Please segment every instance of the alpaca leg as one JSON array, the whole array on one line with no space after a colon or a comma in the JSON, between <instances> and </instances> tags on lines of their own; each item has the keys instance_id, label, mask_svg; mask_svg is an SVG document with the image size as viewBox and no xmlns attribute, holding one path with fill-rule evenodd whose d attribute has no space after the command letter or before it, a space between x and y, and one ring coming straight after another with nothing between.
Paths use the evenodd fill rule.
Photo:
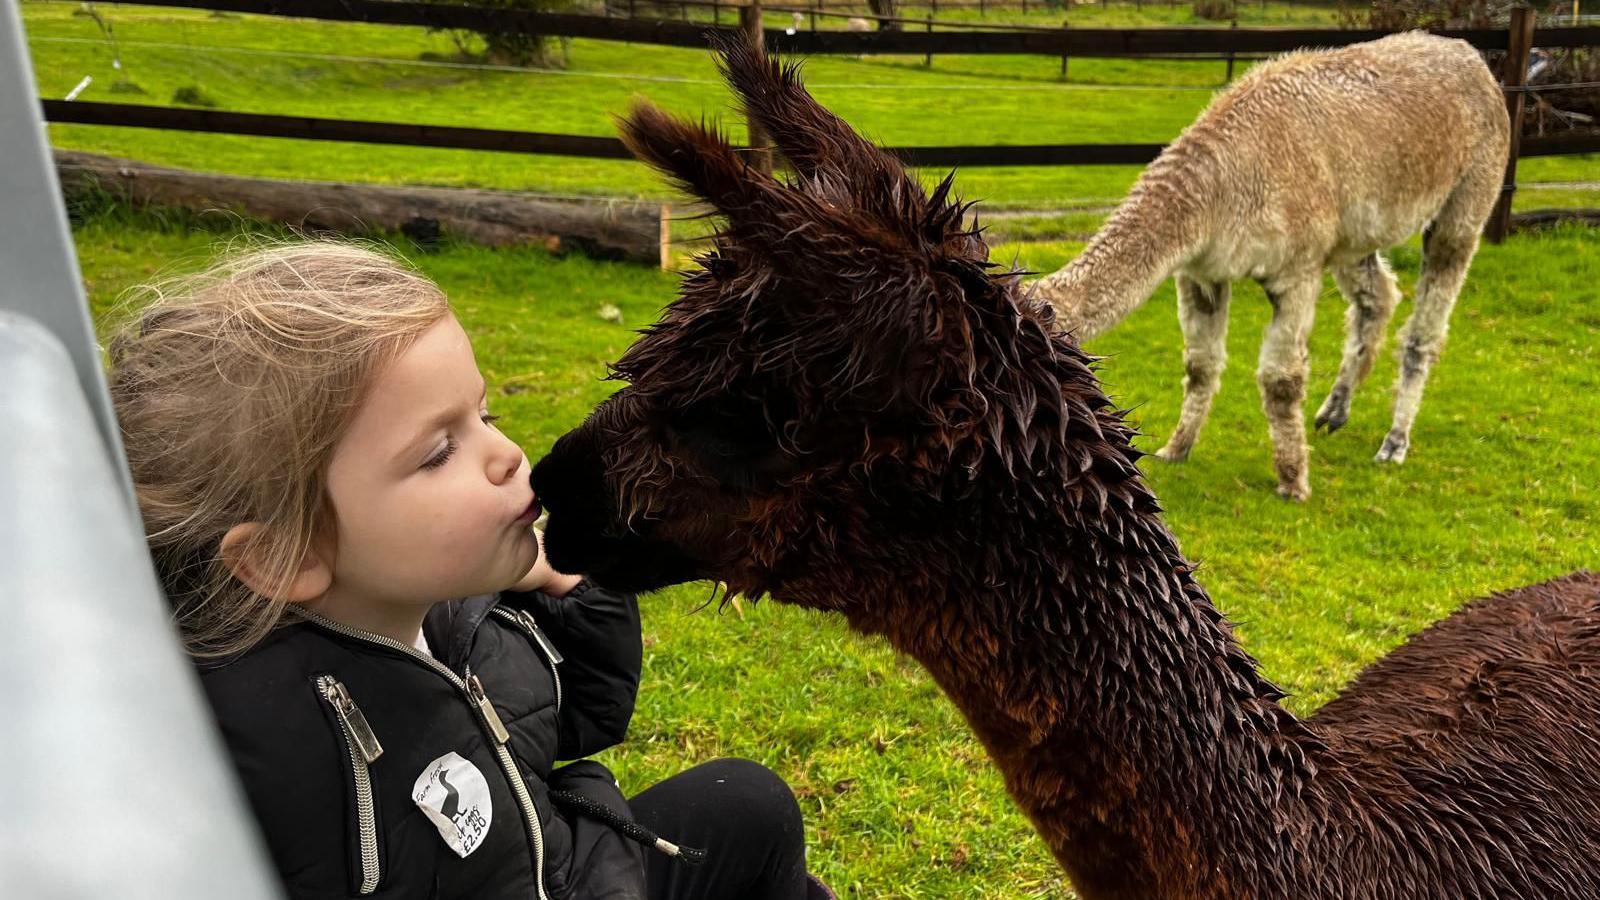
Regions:
<instances>
[{"instance_id":1,"label":"alpaca leg","mask_svg":"<svg viewBox=\"0 0 1600 900\"><path fill-rule=\"evenodd\" d=\"M1349 304L1346 320L1347 336L1341 366L1334 386L1314 418L1317 429L1326 428L1330 434L1346 424L1353 392L1370 373L1377 353L1383 342L1388 324L1400 297L1396 280L1383 259L1375 253L1352 264L1334 267L1334 275L1341 292Z\"/></svg>"},{"instance_id":2,"label":"alpaca leg","mask_svg":"<svg viewBox=\"0 0 1600 900\"><path fill-rule=\"evenodd\" d=\"M1227 320L1231 288L1227 283L1203 284L1185 276L1178 276L1179 318L1185 342L1185 362L1184 395L1179 424L1167 444L1154 455L1168 461L1180 461L1187 458L1209 413L1225 365Z\"/></svg>"},{"instance_id":3,"label":"alpaca leg","mask_svg":"<svg viewBox=\"0 0 1600 900\"><path fill-rule=\"evenodd\" d=\"M1403 463L1409 449L1410 433L1432 365L1436 362L1445 341L1450 316L1477 245L1477 226L1476 222L1470 228L1436 229L1425 240L1424 258L1416 292L1415 309L1400 333L1400 370L1392 426L1375 458L1379 462Z\"/></svg>"},{"instance_id":4,"label":"alpaca leg","mask_svg":"<svg viewBox=\"0 0 1600 900\"><path fill-rule=\"evenodd\" d=\"M1309 453L1302 410L1309 367L1308 344L1321 282L1320 272L1292 280L1283 279L1264 286L1274 308L1273 317L1266 328L1257 375L1274 449L1274 461L1279 483L1277 490L1280 496L1294 500L1306 500L1310 494L1308 471Z\"/></svg>"}]
</instances>

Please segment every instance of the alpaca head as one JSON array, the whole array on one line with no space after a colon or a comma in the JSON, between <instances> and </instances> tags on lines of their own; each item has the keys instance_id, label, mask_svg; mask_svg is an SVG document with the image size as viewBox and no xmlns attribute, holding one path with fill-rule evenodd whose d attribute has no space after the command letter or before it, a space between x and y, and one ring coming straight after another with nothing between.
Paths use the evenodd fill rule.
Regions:
<instances>
[{"instance_id":1,"label":"alpaca head","mask_svg":"<svg viewBox=\"0 0 1600 900\"><path fill-rule=\"evenodd\" d=\"M928 540L951 529L961 501L989 490L1058 490L1073 479L1058 466L1074 418L1098 440L1113 421L1077 346L1052 331L1048 307L1020 297L1017 272L995 272L977 230L963 227L964 205L950 199L948 178L930 196L896 159L860 137L806 94L792 69L739 45L723 49L724 67L749 116L770 134L797 174L787 183L755 170L715 132L641 104L620 125L630 150L715 206L727 223L662 315L615 364L613 377L628 382L534 467L534 488L551 514L545 540L552 564L616 587L643 591L693 579L726 581L732 590L847 611L854 592L796 586L828 568L866 579L930 561L905 557L939 551Z\"/></svg>"}]
</instances>

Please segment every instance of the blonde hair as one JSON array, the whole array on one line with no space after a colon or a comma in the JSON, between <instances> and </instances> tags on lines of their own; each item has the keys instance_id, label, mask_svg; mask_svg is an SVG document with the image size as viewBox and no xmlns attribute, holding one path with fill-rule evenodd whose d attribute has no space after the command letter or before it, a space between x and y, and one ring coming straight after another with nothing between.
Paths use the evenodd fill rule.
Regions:
<instances>
[{"instance_id":1,"label":"blonde hair","mask_svg":"<svg viewBox=\"0 0 1600 900\"><path fill-rule=\"evenodd\" d=\"M277 597L288 587L314 542L333 525L325 478L333 450L378 371L450 311L438 286L392 256L346 243L304 240L230 254L202 273L138 289L128 301L142 308L110 341L111 390L152 555L190 653L199 659L232 656L256 644L284 619L288 604ZM233 525L260 522L246 549L260 592L235 577L221 556L221 539Z\"/></svg>"}]
</instances>

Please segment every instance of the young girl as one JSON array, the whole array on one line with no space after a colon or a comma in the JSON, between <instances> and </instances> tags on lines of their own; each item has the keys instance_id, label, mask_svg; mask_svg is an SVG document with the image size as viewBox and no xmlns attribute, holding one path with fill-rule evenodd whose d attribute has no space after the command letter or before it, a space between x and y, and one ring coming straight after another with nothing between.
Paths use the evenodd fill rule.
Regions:
<instances>
[{"instance_id":1,"label":"young girl","mask_svg":"<svg viewBox=\"0 0 1600 900\"><path fill-rule=\"evenodd\" d=\"M793 900L830 894L805 874L802 824L794 797L776 774L738 759L707 763L625 800L608 771L590 760L555 768L620 742L633 711L642 653L637 601L548 568L532 525L539 512L524 453L497 429L467 336L434 283L389 257L350 245L309 241L245 253L156 294L111 344L113 396L155 562L276 865L295 898L708 898Z\"/></svg>"}]
</instances>

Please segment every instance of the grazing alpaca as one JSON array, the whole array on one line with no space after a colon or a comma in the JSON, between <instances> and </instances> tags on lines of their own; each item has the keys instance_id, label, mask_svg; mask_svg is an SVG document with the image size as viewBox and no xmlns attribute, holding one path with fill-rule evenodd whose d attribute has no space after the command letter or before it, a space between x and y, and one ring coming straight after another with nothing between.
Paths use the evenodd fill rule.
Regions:
<instances>
[{"instance_id":1,"label":"grazing alpaca","mask_svg":"<svg viewBox=\"0 0 1600 900\"><path fill-rule=\"evenodd\" d=\"M728 224L674 300L615 366L626 385L535 466L533 484L550 515L545 541L553 566L638 591L701 577L726 582L731 590L835 612L921 662L961 710L1078 890L1087 898L1545 898L1591 896L1600 867L1600 576L1577 575L1473 603L1366 671L1345 696L1306 721L1291 715L1192 575L1136 466L1131 431L1099 387L1089 359L1010 273L996 272L945 181L930 197L894 158L864 141L804 93L793 72L743 48L729 48L725 66L745 106L798 172L791 184L754 171L720 137L643 105L622 124L631 150L719 208Z\"/></svg>"},{"instance_id":2,"label":"grazing alpaca","mask_svg":"<svg viewBox=\"0 0 1600 900\"><path fill-rule=\"evenodd\" d=\"M1401 365L1392 426L1375 458L1402 463L1426 379L1443 345L1451 311L1475 251L1479 233L1498 197L1508 153L1509 129L1502 92L1478 53L1464 42L1411 32L1335 50L1298 52L1264 63L1223 94L1144 172L1128 197L1073 263L1036 283L1037 293L1055 306L1060 324L1085 339L1114 325L1144 302L1167 275L1177 273L1179 317L1186 345L1184 393L1179 425L1157 456L1174 461L1187 458L1209 411L1224 365L1230 282L1249 277L1262 284L1273 307L1257 374L1274 447L1280 494L1296 500L1309 497L1308 454L1302 411L1308 368L1307 343L1325 266L1330 266L1349 305L1347 339L1337 381L1316 416L1316 426L1336 430L1346 422L1353 392L1370 371L1400 293L1379 252L1423 230L1425 250L1414 312L1401 333Z\"/></svg>"}]
</instances>

